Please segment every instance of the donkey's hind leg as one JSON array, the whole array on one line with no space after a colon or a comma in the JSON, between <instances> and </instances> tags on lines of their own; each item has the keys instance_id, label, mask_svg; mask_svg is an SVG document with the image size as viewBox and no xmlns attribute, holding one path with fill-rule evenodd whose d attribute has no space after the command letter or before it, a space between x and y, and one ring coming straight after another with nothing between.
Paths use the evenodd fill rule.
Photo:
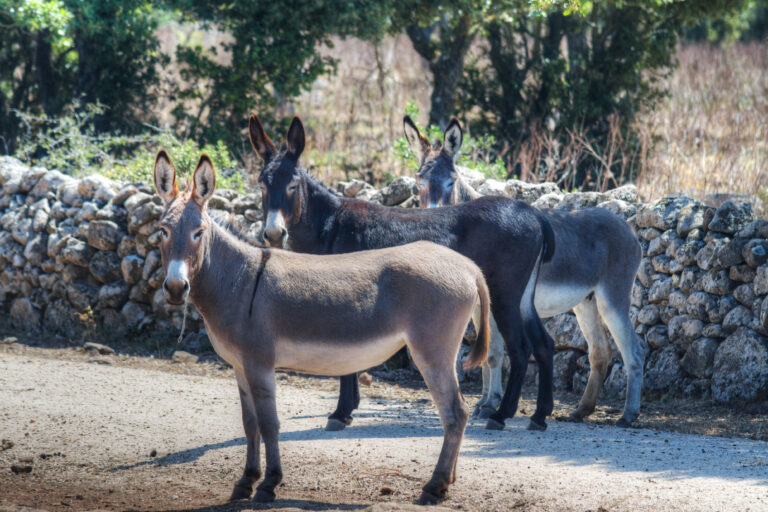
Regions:
<instances>
[{"instance_id":1,"label":"donkey's hind leg","mask_svg":"<svg viewBox=\"0 0 768 512\"><path fill-rule=\"evenodd\" d=\"M504 358L505 354L504 347L504 341L492 314L490 318L491 336L488 357L482 366L483 394L481 399L476 405L473 415L482 418L487 418L496 411L501 402L503 391L502 375ZM479 313L475 321L476 315L473 314L473 321L476 326L479 325ZM475 311L480 312L476 307Z\"/></svg>"},{"instance_id":2,"label":"donkey's hind leg","mask_svg":"<svg viewBox=\"0 0 768 512\"><path fill-rule=\"evenodd\" d=\"M247 441L247 448L245 469L241 478L235 485L229 501L244 499L249 499L251 496L253 485L261 477L260 462L260 434L254 404L248 391L248 385L245 379L242 375L237 375L238 385L241 403L243 423Z\"/></svg>"},{"instance_id":3,"label":"donkey's hind leg","mask_svg":"<svg viewBox=\"0 0 768 512\"><path fill-rule=\"evenodd\" d=\"M414 358L424 378L439 413L444 431L444 440L438 460L431 479L424 487L418 503L423 504L433 504L443 499L449 485L456 480L456 466L461 443L469 416L469 410L460 392L457 376L453 365L435 364L424 357L417 358L414 353Z\"/></svg>"},{"instance_id":4,"label":"donkey's hind leg","mask_svg":"<svg viewBox=\"0 0 768 512\"><path fill-rule=\"evenodd\" d=\"M600 293L597 298L597 304L600 314L611 333L620 352L624 363L627 379L625 406L622 416L617 422L617 426L624 427L629 427L639 414L640 401L643 379L643 370L645 355L638 336L635 332L629 317L630 299L628 293L615 293L609 298Z\"/></svg>"},{"instance_id":5,"label":"donkey's hind leg","mask_svg":"<svg viewBox=\"0 0 768 512\"><path fill-rule=\"evenodd\" d=\"M360 399L359 394L359 385L356 373L340 377L340 392L336 410L329 416L325 430L328 431L340 431L352 423L352 411L358 407Z\"/></svg>"},{"instance_id":6,"label":"donkey's hind leg","mask_svg":"<svg viewBox=\"0 0 768 512\"><path fill-rule=\"evenodd\" d=\"M586 387L578 406L570 415L571 419L580 422L594 411L599 393L603 382L606 376L607 366L611 356L611 352L604 328L603 328L594 295L590 295L574 308L577 320L587 342L590 371Z\"/></svg>"}]
</instances>

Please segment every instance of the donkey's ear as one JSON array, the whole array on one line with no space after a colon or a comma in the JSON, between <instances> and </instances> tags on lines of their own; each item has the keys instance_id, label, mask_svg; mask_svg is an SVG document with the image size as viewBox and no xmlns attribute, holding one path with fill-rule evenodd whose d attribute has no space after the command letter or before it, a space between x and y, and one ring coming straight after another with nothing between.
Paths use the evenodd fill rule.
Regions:
<instances>
[{"instance_id":1,"label":"donkey's ear","mask_svg":"<svg viewBox=\"0 0 768 512\"><path fill-rule=\"evenodd\" d=\"M191 198L202 208L205 208L206 203L212 196L214 192L216 179L213 164L208 155L203 154L200 159L194 172Z\"/></svg>"},{"instance_id":2,"label":"donkey's ear","mask_svg":"<svg viewBox=\"0 0 768 512\"><path fill-rule=\"evenodd\" d=\"M176 170L168 155L165 150L162 149L157 153L153 174L154 183L158 194L161 198L166 206L179 194L176 178Z\"/></svg>"},{"instance_id":3,"label":"donkey's ear","mask_svg":"<svg viewBox=\"0 0 768 512\"><path fill-rule=\"evenodd\" d=\"M287 134L287 146L290 153L292 153L295 158L298 159L302 152L305 146L305 129L299 117L295 116L292 121Z\"/></svg>"},{"instance_id":4,"label":"donkey's ear","mask_svg":"<svg viewBox=\"0 0 768 512\"><path fill-rule=\"evenodd\" d=\"M444 133L443 150L450 156L455 157L461 147L463 139L463 132L458 120L454 117L450 121Z\"/></svg>"},{"instance_id":5,"label":"donkey's ear","mask_svg":"<svg viewBox=\"0 0 768 512\"><path fill-rule=\"evenodd\" d=\"M416 155L420 162L422 162L424 158L428 153L431 148L429 141L420 132L410 117L406 115L403 120L405 136L411 149Z\"/></svg>"},{"instance_id":6,"label":"donkey's ear","mask_svg":"<svg viewBox=\"0 0 768 512\"><path fill-rule=\"evenodd\" d=\"M261 156L265 163L277 152L275 145L267 135L259 118L255 114L251 114L249 121L249 137L252 145L255 152Z\"/></svg>"}]
</instances>

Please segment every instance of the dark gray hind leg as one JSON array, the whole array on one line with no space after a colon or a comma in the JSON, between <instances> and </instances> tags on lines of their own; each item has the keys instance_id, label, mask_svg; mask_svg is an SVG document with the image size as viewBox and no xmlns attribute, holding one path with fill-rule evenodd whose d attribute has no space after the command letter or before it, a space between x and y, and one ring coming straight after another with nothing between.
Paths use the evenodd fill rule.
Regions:
<instances>
[{"instance_id":1,"label":"dark gray hind leg","mask_svg":"<svg viewBox=\"0 0 768 512\"><path fill-rule=\"evenodd\" d=\"M266 470L264 479L258 487L253 500L257 502L269 502L275 499L274 489L282 480L282 471L279 452L278 441L279 423L276 410L274 370L258 363L252 363L244 370L248 386L248 390L253 401L259 430L264 440L266 456Z\"/></svg>"},{"instance_id":2,"label":"dark gray hind leg","mask_svg":"<svg viewBox=\"0 0 768 512\"><path fill-rule=\"evenodd\" d=\"M243 423L247 441L247 448L245 469L241 478L235 485L229 501L251 498L253 484L260 479L261 475L260 464L260 434L254 405L249 393L246 391L248 384L243 376L238 376L238 385L241 403Z\"/></svg>"},{"instance_id":3,"label":"dark gray hind leg","mask_svg":"<svg viewBox=\"0 0 768 512\"><path fill-rule=\"evenodd\" d=\"M640 401L643 379L644 353L638 336L635 332L629 316L630 301L629 292L625 293L616 291L610 295L602 293L597 294L597 306L600 314L611 333L623 359L627 378L627 385L624 411L621 417L617 422L617 426L629 427L639 414Z\"/></svg>"},{"instance_id":4,"label":"dark gray hind leg","mask_svg":"<svg viewBox=\"0 0 768 512\"><path fill-rule=\"evenodd\" d=\"M537 407L527 426L527 430L547 430L546 417L552 414L554 406L553 390L554 342L545 329L541 320L534 310L533 314L523 320L526 334L532 346L534 357L538 365L538 386Z\"/></svg>"},{"instance_id":5,"label":"dark gray hind leg","mask_svg":"<svg viewBox=\"0 0 768 512\"><path fill-rule=\"evenodd\" d=\"M585 390L577 408L570 415L571 419L580 422L594 411L599 393L606 375L608 365L611 355L610 346L603 328L594 295L590 295L574 308L578 323L587 342L590 367L590 372Z\"/></svg>"},{"instance_id":6,"label":"dark gray hind leg","mask_svg":"<svg viewBox=\"0 0 768 512\"><path fill-rule=\"evenodd\" d=\"M510 360L510 373L499 409L489 416L486 428L494 430L503 430L505 419L513 417L517 410L523 382L531 349L530 345L524 332L520 316L519 307L509 308L502 308L497 300L494 312L499 330L504 338Z\"/></svg>"},{"instance_id":7,"label":"dark gray hind leg","mask_svg":"<svg viewBox=\"0 0 768 512\"><path fill-rule=\"evenodd\" d=\"M352 411L358 407L360 399L359 394L359 385L356 373L340 377L340 392L336 410L330 415L325 430L328 431L338 431L342 430L348 425L352 423Z\"/></svg>"}]
</instances>

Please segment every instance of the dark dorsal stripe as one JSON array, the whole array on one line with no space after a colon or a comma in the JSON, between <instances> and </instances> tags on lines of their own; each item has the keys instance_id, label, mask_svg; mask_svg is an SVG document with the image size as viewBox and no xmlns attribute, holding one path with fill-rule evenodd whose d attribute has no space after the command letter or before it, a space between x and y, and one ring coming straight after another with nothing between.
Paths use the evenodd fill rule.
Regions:
<instances>
[{"instance_id":1,"label":"dark dorsal stripe","mask_svg":"<svg viewBox=\"0 0 768 512\"><path fill-rule=\"evenodd\" d=\"M264 268L272 253L267 249L262 250L262 256L261 260L257 269L255 281L251 299L249 307L249 317L252 315L253 305L255 297L261 277L263 273Z\"/></svg>"}]
</instances>

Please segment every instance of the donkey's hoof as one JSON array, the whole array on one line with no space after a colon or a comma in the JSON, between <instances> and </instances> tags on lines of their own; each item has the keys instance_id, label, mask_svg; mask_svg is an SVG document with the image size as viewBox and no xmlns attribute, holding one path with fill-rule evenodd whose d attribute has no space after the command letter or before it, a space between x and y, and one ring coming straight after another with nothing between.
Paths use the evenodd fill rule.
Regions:
<instances>
[{"instance_id":1,"label":"donkey's hoof","mask_svg":"<svg viewBox=\"0 0 768 512\"><path fill-rule=\"evenodd\" d=\"M629 428L632 424L632 420L628 420L625 416L622 416L618 421L617 419L616 426L618 427L625 428Z\"/></svg>"},{"instance_id":2,"label":"donkey's hoof","mask_svg":"<svg viewBox=\"0 0 768 512\"><path fill-rule=\"evenodd\" d=\"M235 501L247 499L251 497L252 490L251 486L242 485L239 483L236 484L230 497L228 501Z\"/></svg>"},{"instance_id":3,"label":"donkey's hoof","mask_svg":"<svg viewBox=\"0 0 768 512\"><path fill-rule=\"evenodd\" d=\"M543 420L540 424L532 418L531 418L527 427L527 430L534 431L545 431L547 428L547 424Z\"/></svg>"},{"instance_id":4,"label":"donkey's hoof","mask_svg":"<svg viewBox=\"0 0 768 512\"><path fill-rule=\"evenodd\" d=\"M441 501L438 497L426 491L422 491L420 496L416 503L419 505L435 505Z\"/></svg>"},{"instance_id":5,"label":"donkey's hoof","mask_svg":"<svg viewBox=\"0 0 768 512\"><path fill-rule=\"evenodd\" d=\"M503 421L501 422L495 419L491 418L489 418L486 427L486 429L491 430L495 430L500 431L504 430L505 425Z\"/></svg>"},{"instance_id":6,"label":"donkey's hoof","mask_svg":"<svg viewBox=\"0 0 768 512\"><path fill-rule=\"evenodd\" d=\"M327 424L325 428L326 431L340 431L345 429L347 425L351 423L351 419L348 423L334 418L329 418Z\"/></svg>"},{"instance_id":7,"label":"donkey's hoof","mask_svg":"<svg viewBox=\"0 0 768 512\"><path fill-rule=\"evenodd\" d=\"M485 419L490 418L491 415L496 412L496 409L489 406L487 407L482 407L478 412L478 417L482 419Z\"/></svg>"},{"instance_id":8,"label":"donkey's hoof","mask_svg":"<svg viewBox=\"0 0 768 512\"><path fill-rule=\"evenodd\" d=\"M572 422L579 423L583 422L585 415L582 413L578 411L574 411L568 415L568 419Z\"/></svg>"},{"instance_id":9,"label":"donkey's hoof","mask_svg":"<svg viewBox=\"0 0 768 512\"><path fill-rule=\"evenodd\" d=\"M267 503L271 502L275 500L275 493L264 489L258 489L254 497L253 496L253 501L259 503Z\"/></svg>"}]
</instances>

